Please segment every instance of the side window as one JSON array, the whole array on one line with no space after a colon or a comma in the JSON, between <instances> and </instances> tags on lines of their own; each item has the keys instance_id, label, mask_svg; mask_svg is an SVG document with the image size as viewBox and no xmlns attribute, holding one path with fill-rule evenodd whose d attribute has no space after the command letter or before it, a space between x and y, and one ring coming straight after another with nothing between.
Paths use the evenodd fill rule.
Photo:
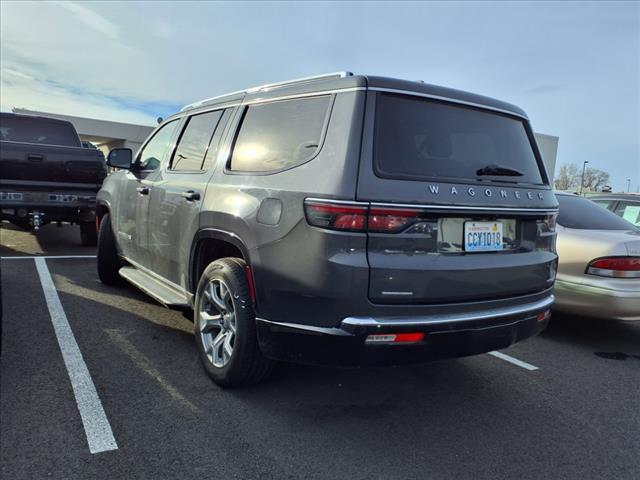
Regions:
<instances>
[{"instance_id":1,"label":"side window","mask_svg":"<svg viewBox=\"0 0 640 480\"><path fill-rule=\"evenodd\" d=\"M620 201L614 213L637 226L640 226L640 203L633 203L624 201Z\"/></svg>"},{"instance_id":2,"label":"side window","mask_svg":"<svg viewBox=\"0 0 640 480\"><path fill-rule=\"evenodd\" d=\"M164 125L155 133L153 137L140 152L139 159L138 161L142 170L154 170L159 167L166 153L170 146L171 141L178 125L180 121L174 120Z\"/></svg>"},{"instance_id":3,"label":"side window","mask_svg":"<svg viewBox=\"0 0 640 480\"><path fill-rule=\"evenodd\" d=\"M612 200L604 199L595 199L594 202L595 203L600 206L606 209L608 209L612 206L610 205L614 202Z\"/></svg>"},{"instance_id":4,"label":"side window","mask_svg":"<svg viewBox=\"0 0 640 480\"><path fill-rule=\"evenodd\" d=\"M230 166L231 171L264 172L280 170L298 165L312 158L318 152L331 96L314 97L280 101L249 106L246 111L233 150Z\"/></svg>"},{"instance_id":5,"label":"side window","mask_svg":"<svg viewBox=\"0 0 640 480\"><path fill-rule=\"evenodd\" d=\"M224 112L219 121L208 148L202 168L204 170L208 170L213 163L215 162L225 128L233 111L233 108L227 108Z\"/></svg>"},{"instance_id":6,"label":"side window","mask_svg":"<svg viewBox=\"0 0 640 480\"><path fill-rule=\"evenodd\" d=\"M184 129L181 136L171 162L170 170L179 171L198 171L202 169L204 158L215 130L224 111L219 110L202 114L194 115L188 119L188 123Z\"/></svg>"}]
</instances>

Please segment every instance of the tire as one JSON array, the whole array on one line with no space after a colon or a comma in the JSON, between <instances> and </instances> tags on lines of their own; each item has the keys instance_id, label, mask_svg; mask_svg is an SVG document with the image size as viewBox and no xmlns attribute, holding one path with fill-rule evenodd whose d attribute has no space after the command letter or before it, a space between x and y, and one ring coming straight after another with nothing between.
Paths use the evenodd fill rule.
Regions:
<instances>
[{"instance_id":1,"label":"tire","mask_svg":"<svg viewBox=\"0 0 640 480\"><path fill-rule=\"evenodd\" d=\"M96 246L98 238L98 233L95 221L90 222L79 222L80 230L81 244L84 246Z\"/></svg>"},{"instance_id":2,"label":"tire","mask_svg":"<svg viewBox=\"0 0 640 480\"><path fill-rule=\"evenodd\" d=\"M122 283L122 279L118 273L121 266L120 260L117 254L117 250L110 220L110 214L105 214L101 219L97 242L97 265L98 275L102 283L109 285L117 285Z\"/></svg>"},{"instance_id":3,"label":"tire","mask_svg":"<svg viewBox=\"0 0 640 480\"><path fill-rule=\"evenodd\" d=\"M235 387L257 383L267 378L274 369L275 362L263 356L259 348L256 331L255 316L245 272L245 262L237 258L224 258L211 263L204 271L200 279L196 294L194 313L194 321L196 345L200 358L207 373L216 384L223 387Z\"/></svg>"}]
</instances>

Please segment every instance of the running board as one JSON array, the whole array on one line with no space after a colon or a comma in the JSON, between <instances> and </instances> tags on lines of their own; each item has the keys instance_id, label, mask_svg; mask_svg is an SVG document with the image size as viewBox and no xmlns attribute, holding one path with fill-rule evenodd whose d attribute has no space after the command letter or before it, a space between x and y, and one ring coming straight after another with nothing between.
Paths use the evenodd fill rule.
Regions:
<instances>
[{"instance_id":1,"label":"running board","mask_svg":"<svg viewBox=\"0 0 640 480\"><path fill-rule=\"evenodd\" d=\"M125 266L119 269L119 275L166 307L174 309L188 309L189 305L184 294L162 283L143 271L131 266Z\"/></svg>"}]
</instances>

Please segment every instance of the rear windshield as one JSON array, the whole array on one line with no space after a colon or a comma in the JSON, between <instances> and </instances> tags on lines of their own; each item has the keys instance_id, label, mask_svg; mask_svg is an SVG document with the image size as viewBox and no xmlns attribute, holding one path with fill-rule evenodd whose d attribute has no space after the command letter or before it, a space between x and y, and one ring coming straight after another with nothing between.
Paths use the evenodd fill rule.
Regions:
<instances>
[{"instance_id":1,"label":"rear windshield","mask_svg":"<svg viewBox=\"0 0 640 480\"><path fill-rule=\"evenodd\" d=\"M374 154L377 173L381 176L412 180L424 178L478 180L535 184L542 184L543 180L524 122L514 117L417 97L384 93L378 95L376 111L375 148Z\"/></svg>"},{"instance_id":2,"label":"rear windshield","mask_svg":"<svg viewBox=\"0 0 640 480\"><path fill-rule=\"evenodd\" d=\"M570 195L556 195L559 205L559 213L557 222L564 227L575 229L614 230L636 230L633 224L619 217L610 211L603 208L590 200L578 196Z\"/></svg>"},{"instance_id":3,"label":"rear windshield","mask_svg":"<svg viewBox=\"0 0 640 480\"><path fill-rule=\"evenodd\" d=\"M5 116L0 116L0 138L4 141L10 141L52 145L80 147L79 139L72 125L67 123L62 123L49 121L36 118Z\"/></svg>"}]
</instances>

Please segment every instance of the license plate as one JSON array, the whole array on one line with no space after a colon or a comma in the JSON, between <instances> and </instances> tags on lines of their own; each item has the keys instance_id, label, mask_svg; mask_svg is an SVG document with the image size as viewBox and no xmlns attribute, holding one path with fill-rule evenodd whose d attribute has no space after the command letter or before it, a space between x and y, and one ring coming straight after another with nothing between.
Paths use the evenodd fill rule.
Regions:
<instances>
[{"instance_id":1,"label":"license plate","mask_svg":"<svg viewBox=\"0 0 640 480\"><path fill-rule=\"evenodd\" d=\"M0 200L18 201L22 201L23 199L23 194L18 192L0 192Z\"/></svg>"},{"instance_id":2,"label":"license plate","mask_svg":"<svg viewBox=\"0 0 640 480\"><path fill-rule=\"evenodd\" d=\"M501 222L471 222L467 221L464 225L464 239L465 251L470 252L476 252L499 251L503 249L503 226Z\"/></svg>"}]
</instances>

